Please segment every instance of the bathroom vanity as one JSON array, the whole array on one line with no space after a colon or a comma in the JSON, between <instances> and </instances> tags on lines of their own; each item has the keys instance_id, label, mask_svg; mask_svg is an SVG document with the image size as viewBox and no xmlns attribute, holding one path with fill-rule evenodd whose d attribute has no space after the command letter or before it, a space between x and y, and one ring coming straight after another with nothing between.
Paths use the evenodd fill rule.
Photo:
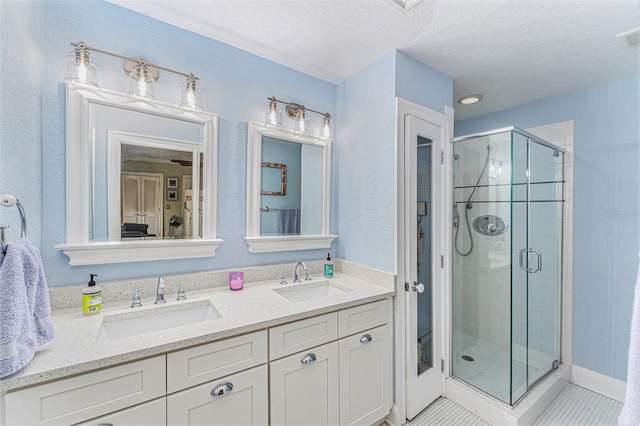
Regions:
<instances>
[{"instance_id":1,"label":"bathroom vanity","mask_svg":"<svg viewBox=\"0 0 640 426\"><path fill-rule=\"evenodd\" d=\"M377 424L389 414L392 403L392 290L345 274L337 274L333 280L318 279L280 286L279 280L251 283L238 293L223 287L190 293L187 301L171 300L160 308L147 300L141 308L131 309L122 302L105 307L100 315L85 318L76 312L61 312L54 315L58 336L55 341L38 352L34 360L16 375L0 381L2 425L95 425L280 424ZM138 324L162 323L162 316L177 310L182 318L191 318L189 324L150 331ZM188 314L193 310L214 310L204 317ZM120 332L112 327L105 335L105 324L124 324Z\"/></svg>"}]
</instances>

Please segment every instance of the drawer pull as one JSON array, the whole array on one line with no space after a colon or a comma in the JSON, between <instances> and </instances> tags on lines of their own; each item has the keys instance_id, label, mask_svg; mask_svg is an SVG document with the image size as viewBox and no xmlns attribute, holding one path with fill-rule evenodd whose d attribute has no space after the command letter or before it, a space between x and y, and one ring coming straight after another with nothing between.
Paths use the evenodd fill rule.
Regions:
<instances>
[{"instance_id":1,"label":"drawer pull","mask_svg":"<svg viewBox=\"0 0 640 426\"><path fill-rule=\"evenodd\" d=\"M229 382L225 382L217 386L211 391L211 395L214 396L218 396L226 394L230 392L233 388L233 384Z\"/></svg>"},{"instance_id":2,"label":"drawer pull","mask_svg":"<svg viewBox=\"0 0 640 426\"><path fill-rule=\"evenodd\" d=\"M370 334L365 334L360 340L360 342L364 344L367 343L371 342L373 340Z\"/></svg>"},{"instance_id":3,"label":"drawer pull","mask_svg":"<svg viewBox=\"0 0 640 426\"><path fill-rule=\"evenodd\" d=\"M314 362L315 360L316 362L316 355L312 353L310 353L301 360L301 363L304 364L309 364Z\"/></svg>"}]
</instances>

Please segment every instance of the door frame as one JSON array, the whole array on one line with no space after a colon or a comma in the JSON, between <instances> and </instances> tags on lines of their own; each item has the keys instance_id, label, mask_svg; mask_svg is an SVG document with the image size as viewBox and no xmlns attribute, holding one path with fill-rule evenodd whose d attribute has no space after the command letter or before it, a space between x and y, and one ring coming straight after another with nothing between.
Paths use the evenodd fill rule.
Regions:
<instances>
[{"instance_id":1,"label":"door frame","mask_svg":"<svg viewBox=\"0 0 640 426\"><path fill-rule=\"evenodd\" d=\"M406 279L404 271L405 243L405 163L405 116L410 115L425 121L440 128L443 145L443 158L441 182L444 187L441 193L441 199L432 201L437 206L448 206L452 203L451 196L451 143L453 134L454 112L453 107L445 106L445 112L441 113L400 98L396 97L396 135L395 139L396 185L396 236L395 240L396 292L394 311L394 325L395 343L394 347L395 369L395 401L389 420L396 425L404 424L406 417L406 383L405 374L406 368L407 320L408 310L405 302L404 285ZM444 283L441 293L441 324L440 335L442 351L441 357L444 361L444 369L442 387L444 392L444 381L449 375L449 361L448 356L450 345L449 321L450 313L450 259L451 244L449 234L451 223L450 215L444 213L444 221L439 237L442 243L441 249L444 260L444 267L440 269L440 282Z\"/></svg>"}]
</instances>

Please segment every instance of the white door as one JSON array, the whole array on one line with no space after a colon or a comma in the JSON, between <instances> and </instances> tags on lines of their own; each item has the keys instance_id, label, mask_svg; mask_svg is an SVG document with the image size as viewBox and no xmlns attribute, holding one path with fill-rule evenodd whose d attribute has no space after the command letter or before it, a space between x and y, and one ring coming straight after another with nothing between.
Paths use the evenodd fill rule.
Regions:
<instances>
[{"instance_id":1,"label":"white door","mask_svg":"<svg viewBox=\"0 0 640 426\"><path fill-rule=\"evenodd\" d=\"M122 207L122 223L137 223L149 225L147 232L152 235L161 236L163 231L162 210L163 195L162 192L162 174L122 173L121 179Z\"/></svg>"},{"instance_id":2,"label":"white door","mask_svg":"<svg viewBox=\"0 0 640 426\"><path fill-rule=\"evenodd\" d=\"M407 114L405 118L405 144L404 249L405 257L404 261L406 321L406 418L411 419L442 394L443 373L441 369L443 340L443 292L445 284L441 266L442 243L444 223L442 160L443 154L442 128Z\"/></svg>"}]
</instances>

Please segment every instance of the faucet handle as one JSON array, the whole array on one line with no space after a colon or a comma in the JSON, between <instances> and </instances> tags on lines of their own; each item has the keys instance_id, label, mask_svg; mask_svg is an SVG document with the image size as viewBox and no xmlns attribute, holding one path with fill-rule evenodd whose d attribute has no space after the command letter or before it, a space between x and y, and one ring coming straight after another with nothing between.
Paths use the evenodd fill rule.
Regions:
<instances>
[{"instance_id":1,"label":"faucet handle","mask_svg":"<svg viewBox=\"0 0 640 426\"><path fill-rule=\"evenodd\" d=\"M133 294L132 300L131 303L131 308L135 308L140 307L142 306L141 299L138 288L136 286L135 288L131 290L125 291L123 293Z\"/></svg>"},{"instance_id":2,"label":"faucet handle","mask_svg":"<svg viewBox=\"0 0 640 426\"><path fill-rule=\"evenodd\" d=\"M175 299L179 301L182 300L186 300L187 298L186 299L185 287L186 287L191 285L191 283L179 283L178 286L178 292L177 299Z\"/></svg>"},{"instance_id":3,"label":"faucet handle","mask_svg":"<svg viewBox=\"0 0 640 426\"><path fill-rule=\"evenodd\" d=\"M306 274L305 279L305 281L311 281L312 279L310 275L311 269L311 268L309 265L305 270Z\"/></svg>"},{"instance_id":4,"label":"faucet handle","mask_svg":"<svg viewBox=\"0 0 640 426\"><path fill-rule=\"evenodd\" d=\"M286 274L284 270L283 269L281 276L281 280L280 284L282 285L286 285L287 283L286 278Z\"/></svg>"}]
</instances>

